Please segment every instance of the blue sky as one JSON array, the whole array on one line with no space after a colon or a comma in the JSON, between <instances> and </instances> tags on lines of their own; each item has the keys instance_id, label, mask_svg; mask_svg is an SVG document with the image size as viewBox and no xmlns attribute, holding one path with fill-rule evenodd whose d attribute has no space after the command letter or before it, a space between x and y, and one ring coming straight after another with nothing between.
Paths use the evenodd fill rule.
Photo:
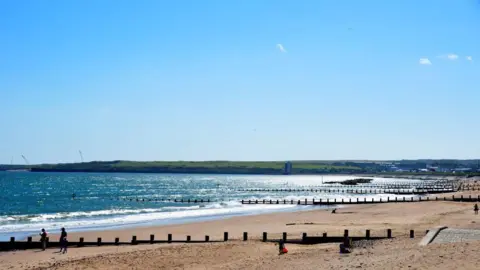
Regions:
<instances>
[{"instance_id":1,"label":"blue sky","mask_svg":"<svg viewBox=\"0 0 480 270\"><path fill-rule=\"evenodd\" d=\"M122 1L118 0L22 1L9 0L0 2L0 163L23 163L19 155L25 155L31 163L79 161L78 150L82 150L86 160L224 160L367 159L439 158L479 158L480 146L478 139L480 132L478 104L480 100L480 0L343 0L304 0L300 1L230 0Z\"/></svg>"}]
</instances>

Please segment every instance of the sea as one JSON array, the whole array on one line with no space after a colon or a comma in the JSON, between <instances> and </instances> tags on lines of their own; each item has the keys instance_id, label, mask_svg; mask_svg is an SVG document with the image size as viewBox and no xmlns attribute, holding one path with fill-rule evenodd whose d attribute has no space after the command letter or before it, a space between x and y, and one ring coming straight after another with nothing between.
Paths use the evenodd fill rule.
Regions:
<instances>
[{"instance_id":1,"label":"sea","mask_svg":"<svg viewBox=\"0 0 480 270\"><path fill-rule=\"evenodd\" d=\"M43 228L49 231L57 231L63 226L69 231L82 231L114 229L143 226L175 224L220 219L237 216L286 211L304 211L328 206L276 205L242 205L241 200L285 199L289 200L320 199L379 198L394 197L390 194L364 194L301 192L261 192L242 191L242 189L261 189L319 187L324 186L323 182L337 181L359 178L351 175L346 176L332 175L319 176L287 175L214 175L192 174L154 174L132 173L57 173L11 172L0 172L0 241L5 241L13 236L20 240L37 233ZM186 199L210 200L210 203L181 203L149 201L148 199ZM374 178L372 183L413 182L418 180ZM126 197L134 200L117 200Z\"/></svg>"}]
</instances>

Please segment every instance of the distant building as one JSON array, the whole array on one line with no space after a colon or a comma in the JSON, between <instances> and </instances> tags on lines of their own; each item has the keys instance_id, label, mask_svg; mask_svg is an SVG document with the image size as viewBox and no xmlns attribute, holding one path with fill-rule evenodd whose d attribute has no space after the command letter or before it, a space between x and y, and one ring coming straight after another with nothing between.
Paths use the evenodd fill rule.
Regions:
<instances>
[{"instance_id":1,"label":"distant building","mask_svg":"<svg viewBox=\"0 0 480 270\"><path fill-rule=\"evenodd\" d=\"M284 169L284 174L288 175L291 174L292 170L292 163L290 161L286 161L288 162L285 162Z\"/></svg>"}]
</instances>

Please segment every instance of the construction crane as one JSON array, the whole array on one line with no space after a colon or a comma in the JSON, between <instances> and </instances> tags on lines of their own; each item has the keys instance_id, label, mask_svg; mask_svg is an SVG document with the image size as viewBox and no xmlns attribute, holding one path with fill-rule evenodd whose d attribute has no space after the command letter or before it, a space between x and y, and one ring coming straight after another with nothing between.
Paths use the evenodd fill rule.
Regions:
<instances>
[{"instance_id":1,"label":"construction crane","mask_svg":"<svg viewBox=\"0 0 480 270\"><path fill-rule=\"evenodd\" d=\"M26 165L30 165L28 160L27 159L24 155L21 155L21 156L24 160L26 164Z\"/></svg>"},{"instance_id":2,"label":"construction crane","mask_svg":"<svg viewBox=\"0 0 480 270\"><path fill-rule=\"evenodd\" d=\"M81 159L81 163L83 163L84 162L83 155L81 150L79 150L79 154Z\"/></svg>"}]
</instances>

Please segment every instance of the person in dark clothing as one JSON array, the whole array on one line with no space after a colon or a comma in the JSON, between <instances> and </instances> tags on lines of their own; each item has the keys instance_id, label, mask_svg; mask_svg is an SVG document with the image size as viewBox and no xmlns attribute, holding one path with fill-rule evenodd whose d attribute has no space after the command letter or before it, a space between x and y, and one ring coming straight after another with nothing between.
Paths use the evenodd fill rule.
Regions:
<instances>
[{"instance_id":1,"label":"person in dark clothing","mask_svg":"<svg viewBox=\"0 0 480 270\"><path fill-rule=\"evenodd\" d=\"M41 239L40 237L40 239L43 252L44 251L46 250L47 240L47 233L43 227L40 234Z\"/></svg>"},{"instance_id":2,"label":"person in dark clothing","mask_svg":"<svg viewBox=\"0 0 480 270\"><path fill-rule=\"evenodd\" d=\"M67 233L65 229L66 228L62 228L61 230L60 243L60 253L66 253L67 251L68 242L67 237Z\"/></svg>"},{"instance_id":3,"label":"person in dark clothing","mask_svg":"<svg viewBox=\"0 0 480 270\"><path fill-rule=\"evenodd\" d=\"M474 207L474 211L477 216L478 214L479 208L477 203L476 205L475 203Z\"/></svg>"}]
</instances>

